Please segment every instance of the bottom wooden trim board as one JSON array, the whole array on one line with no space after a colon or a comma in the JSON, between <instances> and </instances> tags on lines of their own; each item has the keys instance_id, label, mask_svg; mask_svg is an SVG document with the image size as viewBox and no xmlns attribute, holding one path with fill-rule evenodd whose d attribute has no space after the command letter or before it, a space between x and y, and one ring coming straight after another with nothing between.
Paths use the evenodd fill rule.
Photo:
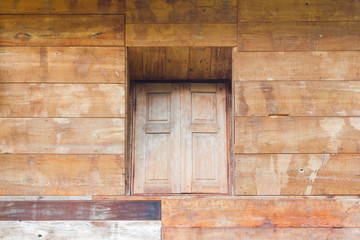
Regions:
<instances>
[{"instance_id":1,"label":"bottom wooden trim board","mask_svg":"<svg viewBox=\"0 0 360 240\"><path fill-rule=\"evenodd\" d=\"M89 221L22 221L0 221L0 239L5 240L23 239L30 240L48 239L55 240L70 240L74 239L79 240L141 240L145 239L150 240L161 240L161 221L99 221L95 222Z\"/></svg>"},{"instance_id":2,"label":"bottom wooden trim board","mask_svg":"<svg viewBox=\"0 0 360 240\"><path fill-rule=\"evenodd\" d=\"M324 239L331 240L355 240L360 239L360 228L162 228L162 240L220 240L218 239L226 240L230 239L243 240L254 240L258 239L275 240L281 240L285 239L298 240Z\"/></svg>"}]
</instances>

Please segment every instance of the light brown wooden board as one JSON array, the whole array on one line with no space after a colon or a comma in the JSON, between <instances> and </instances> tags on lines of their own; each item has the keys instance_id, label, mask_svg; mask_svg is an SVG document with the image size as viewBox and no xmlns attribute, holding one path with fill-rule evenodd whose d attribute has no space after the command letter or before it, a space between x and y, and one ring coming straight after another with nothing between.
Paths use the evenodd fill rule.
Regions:
<instances>
[{"instance_id":1,"label":"light brown wooden board","mask_svg":"<svg viewBox=\"0 0 360 240\"><path fill-rule=\"evenodd\" d=\"M73 1L55 0L48 1L46 0L38 0L34 1L22 0L4 0L0 2L0 14L125 14L125 0L77 0Z\"/></svg>"},{"instance_id":2,"label":"light brown wooden board","mask_svg":"<svg viewBox=\"0 0 360 240\"><path fill-rule=\"evenodd\" d=\"M189 79L209 79L210 72L211 58L211 48L203 47L200 47L196 48L191 48L191 50L189 56L189 69L188 71Z\"/></svg>"},{"instance_id":3,"label":"light brown wooden board","mask_svg":"<svg viewBox=\"0 0 360 240\"><path fill-rule=\"evenodd\" d=\"M144 48L143 51L143 58L142 56L143 62L143 79L147 80L152 79L160 80L164 79L165 68L166 50L164 47L151 47L147 48Z\"/></svg>"},{"instance_id":4,"label":"light brown wooden board","mask_svg":"<svg viewBox=\"0 0 360 240\"><path fill-rule=\"evenodd\" d=\"M0 133L0 153L21 153L76 154L124 154L124 144L125 136L124 129L125 119L121 118L0 118L0 129L3 129Z\"/></svg>"},{"instance_id":5,"label":"light brown wooden board","mask_svg":"<svg viewBox=\"0 0 360 240\"><path fill-rule=\"evenodd\" d=\"M31 47L0 47L0 83L25 82L42 82L79 83L125 83L125 53L123 47Z\"/></svg>"},{"instance_id":6,"label":"light brown wooden board","mask_svg":"<svg viewBox=\"0 0 360 240\"><path fill-rule=\"evenodd\" d=\"M360 61L360 51L321 51L317 52L233 52L233 81L271 80L351 80L360 80L360 65L358 64Z\"/></svg>"},{"instance_id":7,"label":"light brown wooden board","mask_svg":"<svg viewBox=\"0 0 360 240\"><path fill-rule=\"evenodd\" d=\"M292 116L360 116L360 81L255 81L249 82L235 82L235 88L234 92L235 100L235 116L267 116L271 114L282 114Z\"/></svg>"},{"instance_id":8,"label":"light brown wooden board","mask_svg":"<svg viewBox=\"0 0 360 240\"><path fill-rule=\"evenodd\" d=\"M340 1L334 0L311 0L307 1L297 0L269 0L265 1L261 0L245 0L238 2L239 6L238 8L239 22L244 22L261 21L268 22L291 21L356 21L360 20L360 2L357 0L344 0Z\"/></svg>"},{"instance_id":9,"label":"light brown wooden board","mask_svg":"<svg viewBox=\"0 0 360 240\"><path fill-rule=\"evenodd\" d=\"M360 193L360 155L341 154L337 155L329 154L248 154L250 155L237 154L235 159L234 178L234 187L236 195L355 195Z\"/></svg>"},{"instance_id":10,"label":"light brown wooden board","mask_svg":"<svg viewBox=\"0 0 360 240\"><path fill-rule=\"evenodd\" d=\"M124 46L124 15L34 15L0 15L0 45L5 46L92 46L96 45L103 46Z\"/></svg>"},{"instance_id":11,"label":"light brown wooden board","mask_svg":"<svg viewBox=\"0 0 360 240\"><path fill-rule=\"evenodd\" d=\"M167 47L166 49L165 74L165 79L169 80L174 79L188 79L189 57L190 49L192 49L193 48L185 47Z\"/></svg>"},{"instance_id":12,"label":"light brown wooden board","mask_svg":"<svg viewBox=\"0 0 360 240\"><path fill-rule=\"evenodd\" d=\"M125 117L125 84L0 84L0 117Z\"/></svg>"},{"instance_id":13,"label":"light brown wooden board","mask_svg":"<svg viewBox=\"0 0 360 240\"><path fill-rule=\"evenodd\" d=\"M36 240L41 239L47 239L58 240L67 239L90 240L105 240L109 239L126 240L141 240L145 239L152 240L161 240L161 221L2 221L0 225L0 238L5 240L18 239Z\"/></svg>"},{"instance_id":14,"label":"light brown wooden board","mask_svg":"<svg viewBox=\"0 0 360 240\"><path fill-rule=\"evenodd\" d=\"M237 24L229 23L231 24L210 24L206 23L202 24L192 24L126 24L126 46L130 47L139 46L199 46L237 46Z\"/></svg>"},{"instance_id":15,"label":"light brown wooden board","mask_svg":"<svg viewBox=\"0 0 360 240\"><path fill-rule=\"evenodd\" d=\"M235 117L235 137L234 152L237 153L360 153L360 118L358 117L263 117Z\"/></svg>"},{"instance_id":16,"label":"light brown wooden board","mask_svg":"<svg viewBox=\"0 0 360 240\"><path fill-rule=\"evenodd\" d=\"M282 240L287 239L300 240L309 239L317 240L319 239L356 240L360 238L360 229L356 228L341 228L343 229L335 228L162 228L162 240L217 240L221 239L228 240L226 239L249 240L259 239L274 240Z\"/></svg>"},{"instance_id":17,"label":"light brown wooden board","mask_svg":"<svg viewBox=\"0 0 360 240\"><path fill-rule=\"evenodd\" d=\"M360 224L359 220L360 200L358 197L339 197L335 198L321 197L224 197L163 197L162 202L162 228L175 227L181 228L208 227L342 227L359 228Z\"/></svg>"},{"instance_id":18,"label":"light brown wooden board","mask_svg":"<svg viewBox=\"0 0 360 240\"><path fill-rule=\"evenodd\" d=\"M94 195L98 194L109 195L121 195L125 193L125 180L124 155L22 155L0 154L0 195Z\"/></svg>"},{"instance_id":19,"label":"light brown wooden board","mask_svg":"<svg viewBox=\"0 0 360 240\"><path fill-rule=\"evenodd\" d=\"M137 1L128 1L126 8L126 20L128 24L151 23L228 23L237 23L237 0L232 0L228 1L224 0L216 1L209 0L195 1L188 0L176 1L152 0L152 1L143 0Z\"/></svg>"},{"instance_id":20,"label":"light brown wooden board","mask_svg":"<svg viewBox=\"0 0 360 240\"><path fill-rule=\"evenodd\" d=\"M353 50L360 50L360 22L252 22L248 23L238 23L238 51L295 51L299 50L304 51Z\"/></svg>"}]
</instances>

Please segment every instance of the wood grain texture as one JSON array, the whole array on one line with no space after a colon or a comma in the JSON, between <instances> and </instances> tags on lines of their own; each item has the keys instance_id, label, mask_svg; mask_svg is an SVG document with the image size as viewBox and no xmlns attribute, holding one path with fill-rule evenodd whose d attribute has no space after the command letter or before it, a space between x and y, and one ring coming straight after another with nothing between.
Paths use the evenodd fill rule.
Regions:
<instances>
[{"instance_id":1,"label":"wood grain texture","mask_svg":"<svg viewBox=\"0 0 360 240\"><path fill-rule=\"evenodd\" d=\"M26 153L71 154L124 154L124 145L125 135L124 131L125 125L125 119L113 118L0 118L0 129L3 129L0 133L0 153Z\"/></svg>"},{"instance_id":2,"label":"wood grain texture","mask_svg":"<svg viewBox=\"0 0 360 240\"><path fill-rule=\"evenodd\" d=\"M15 202L0 201L0 221L78 221L86 221L137 220L160 220L160 201L13 201Z\"/></svg>"},{"instance_id":3,"label":"wood grain texture","mask_svg":"<svg viewBox=\"0 0 360 240\"><path fill-rule=\"evenodd\" d=\"M92 46L96 45L101 46L124 46L124 15L57 15L33 15L30 17L27 15L0 15L0 45L5 46Z\"/></svg>"},{"instance_id":4,"label":"wood grain texture","mask_svg":"<svg viewBox=\"0 0 360 240\"><path fill-rule=\"evenodd\" d=\"M209 24L204 24L126 24L126 46L130 47L141 46L145 46L149 47L154 46L226 46L232 47L237 45L237 24Z\"/></svg>"},{"instance_id":5,"label":"wood grain texture","mask_svg":"<svg viewBox=\"0 0 360 240\"><path fill-rule=\"evenodd\" d=\"M318 52L233 52L233 81L240 81L263 80L301 80L360 80L360 67L358 63L360 60L360 51L320 51Z\"/></svg>"},{"instance_id":6,"label":"wood grain texture","mask_svg":"<svg viewBox=\"0 0 360 240\"><path fill-rule=\"evenodd\" d=\"M189 55L189 71L188 69L189 75L189 79L209 79L210 74L211 58L211 48L203 47L200 47L196 48L192 48Z\"/></svg>"},{"instance_id":7,"label":"wood grain texture","mask_svg":"<svg viewBox=\"0 0 360 240\"><path fill-rule=\"evenodd\" d=\"M136 196L136 195L127 196L111 195L113 196L107 195L108 196L102 195L95 195L91 197L93 201L135 201L161 201L161 196L159 195L140 195Z\"/></svg>"},{"instance_id":8,"label":"wood grain texture","mask_svg":"<svg viewBox=\"0 0 360 240\"><path fill-rule=\"evenodd\" d=\"M120 195L125 194L125 178L124 155L22 155L0 154L0 195L94 195L98 194L107 195Z\"/></svg>"},{"instance_id":9,"label":"wood grain texture","mask_svg":"<svg viewBox=\"0 0 360 240\"><path fill-rule=\"evenodd\" d=\"M360 155L341 154L337 155L329 154L254 154L246 155L238 154L236 156L234 174L234 187L236 195L357 195L360 191Z\"/></svg>"},{"instance_id":10,"label":"wood grain texture","mask_svg":"<svg viewBox=\"0 0 360 240\"><path fill-rule=\"evenodd\" d=\"M360 50L360 22L264 22L252 22L248 23L238 23L238 50L241 51L318 51L343 50Z\"/></svg>"},{"instance_id":11,"label":"wood grain texture","mask_svg":"<svg viewBox=\"0 0 360 240\"><path fill-rule=\"evenodd\" d=\"M143 51L143 79L148 80L153 79L157 80L161 80L164 79L165 67L166 53L166 49L163 47L158 48L154 47L150 47L148 48L144 48Z\"/></svg>"},{"instance_id":12,"label":"wood grain texture","mask_svg":"<svg viewBox=\"0 0 360 240\"><path fill-rule=\"evenodd\" d=\"M143 48L141 47L130 47L128 48L127 49L127 60L128 66L127 68L130 80L143 80Z\"/></svg>"},{"instance_id":13,"label":"wood grain texture","mask_svg":"<svg viewBox=\"0 0 360 240\"><path fill-rule=\"evenodd\" d=\"M360 147L359 140L360 136L360 117L349 117L345 118L341 117L235 117L235 137L234 152L237 153L360 153Z\"/></svg>"},{"instance_id":14,"label":"wood grain texture","mask_svg":"<svg viewBox=\"0 0 360 240\"><path fill-rule=\"evenodd\" d=\"M77 221L43 221L39 222L33 221L5 221L0 223L0 238L5 240L20 239L34 240L43 239L62 240L60 239L79 240L106 240L110 239L125 240L141 240L145 239L152 240L161 240L161 221Z\"/></svg>"},{"instance_id":15,"label":"wood grain texture","mask_svg":"<svg viewBox=\"0 0 360 240\"><path fill-rule=\"evenodd\" d=\"M232 75L232 48L228 47L221 47L217 48L213 47L211 53L211 57L210 74L209 79L231 79Z\"/></svg>"},{"instance_id":16,"label":"wood grain texture","mask_svg":"<svg viewBox=\"0 0 360 240\"><path fill-rule=\"evenodd\" d=\"M267 116L272 114L276 114L294 116L360 116L360 81L255 81L249 82L235 82L235 116Z\"/></svg>"},{"instance_id":17,"label":"wood grain texture","mask_svg":"<svg viewBox=\"0 0 360 240\"><path fill-rule=\"evenodd\" d=\"M125 84L0 84L0 117L125 117Z\"/></svg>"},{"instance_id":18,"label":"wood grain texture","mask_svg":"<svg viewBox=\"0 0 360 240\"><path fill-rule=\"evenodd\" d=\"M360 1L346 0L341 1L333 0L313 0L309 1L293 0L289 1L283 0L270 0L266 1L258 0L245 0L238 2L239 6L238 8L239 22L247 22L258 21L260 20L266 22L295 21L356 21L360 20Z\"/></svg>"},{"instance_id":19,"label":"wood grain texture","mask_svg":"<svg viewBox=\"0 0 360 240\"><path fill-rule=\"evenodd\" d=\"M298 240L311 239L315 240L319 239L340 240L357 240L360 236L360 229L356 228L341 228L343 229L335 228L162 228L162 240L207 240L230 239L244 240L263 239L270 240L289 239Z\"/></svg>"},{"instance_id":20,"label":"wood grain texture","mask_svg":"<svg viewBox=\"0 0 360 240\"><path fill-rule=\"evenodd\" d=\"M195 1L188 0L182 1L177 0L173 1L155 0L150 1L142 0L137 1L131 1L127 2L126 11L126 21L131 24L150 23L237 23L237 0L232 0L228 1L224 0L216 1L209 0Z\"/></svg>"},{"instance_id":21,"label":"wood grain texture","mask_svg":"<svg viewBox=\"0 0 360 240\"><path fill-rule=\"evenodd\" d=\"M165 78L169 80L174 79L176 80L181 79L188 79L189 57L190 49L192 49L193 48L185 47L167 47L166 50L165 74Z\"/></svg>"},{"instance_id":22,"label":"wood grain texture","mask_svg":"<svg viewBox=\"0 0 360 240\"><path fill-rule=\"evenodd\" d=\"M52 82L57 83L125 83L125 52L123 47L30 47L0 47L0 83L27 82L48 83Z\"/></svg>"},{"instance_id":23,"label":"wood grain texture","mask_svg":"<svg viewBox=\"0 0 360 240\"><path fill-rule=\"evenodd\" d=\"M54 0L50 1L42 0L33 1L21 0L4 0L0 2L0 14L125 14L125 0L80 0L72 1Z\"/></svg>"},{"instance_id":24,"label":"wood grain texture","mask_svg":"<svg viewBox=\"0 0 360 240\"><path fill-rule=\"evenodd\" d=\"M360 200L358 197L340 197L334 198L318 197L234 197L164 197L162 200L162 228L175 227L181 228L208 227L342 227L359 228L360 224L359 220Z\"/></svg>"}]
</instances>

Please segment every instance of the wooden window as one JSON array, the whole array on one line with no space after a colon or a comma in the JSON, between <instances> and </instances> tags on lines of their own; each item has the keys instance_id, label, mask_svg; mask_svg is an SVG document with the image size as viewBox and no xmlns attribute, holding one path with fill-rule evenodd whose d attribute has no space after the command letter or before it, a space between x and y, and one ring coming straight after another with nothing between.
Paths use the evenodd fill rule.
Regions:
<instances>
[{"instance_id":1,"label":"wooden window","mask_svg":"<svg viewBox=\"0 0 360 240\"><path fill-rule=\"evenodd\" d=\"M228 193L228 169L226 133L226 93L225 84L221 83L206 84L202 83L192 83L188 84L180 83L142 83L136 85L136 102L134 126L134 149L133 160L134 170L133 193L137 194L150 193Z\"/></svg>"}]
</instances>

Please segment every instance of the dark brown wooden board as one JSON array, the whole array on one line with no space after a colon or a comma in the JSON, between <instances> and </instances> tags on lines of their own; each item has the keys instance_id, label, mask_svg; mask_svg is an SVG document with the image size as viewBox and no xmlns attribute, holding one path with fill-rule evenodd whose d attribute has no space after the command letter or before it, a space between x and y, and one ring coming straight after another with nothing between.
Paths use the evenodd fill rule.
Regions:
<instances>
[{"instance_id":1,"label":"dark brown wooden board","mask_svg":"<svg viewBox=\"0 0 360 240\"><path fill-rule=\"evenodd\" d=\"M0 221L71 221L82 220L86 221L107 220L160 220L160 201L0 201Z\"/></svg>"}]
</instances>

